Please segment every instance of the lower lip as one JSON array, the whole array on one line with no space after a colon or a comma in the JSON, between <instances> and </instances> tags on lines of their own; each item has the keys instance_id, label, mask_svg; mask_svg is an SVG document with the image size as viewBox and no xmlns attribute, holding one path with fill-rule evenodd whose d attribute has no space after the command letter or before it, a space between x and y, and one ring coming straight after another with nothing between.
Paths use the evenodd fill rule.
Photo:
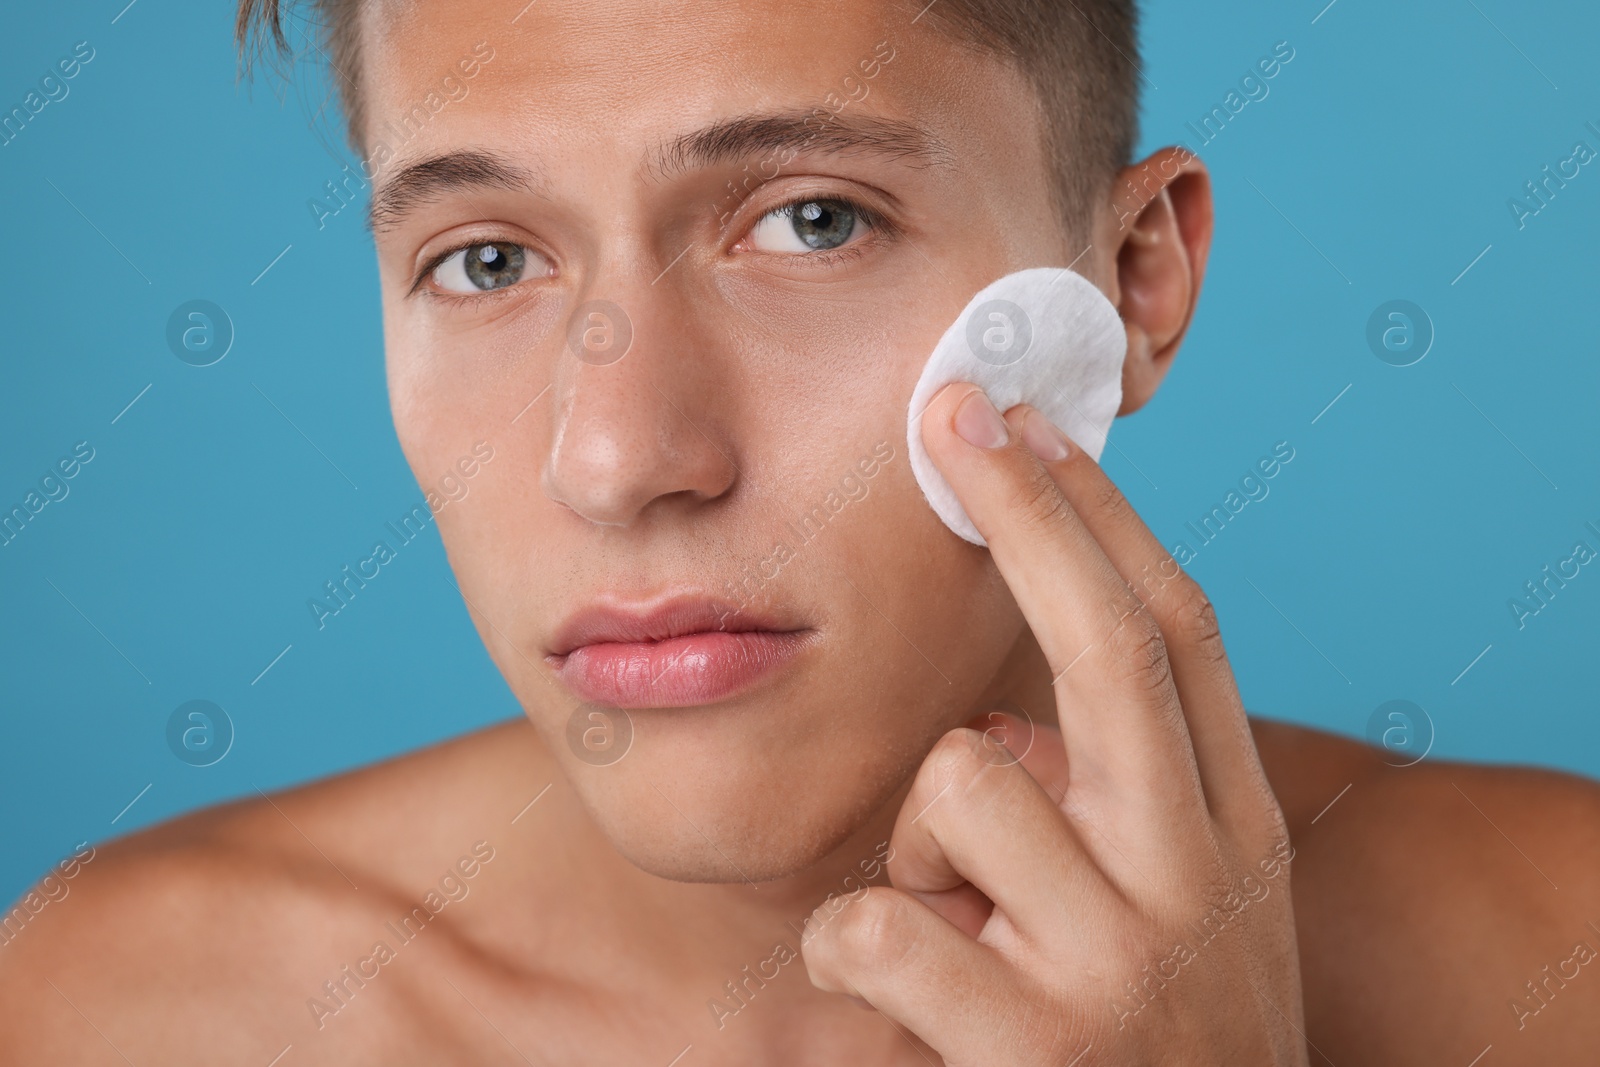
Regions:
<instances>
[{"instance_id":1,"label":"lower lip","mask_svg":"<svg viewBox=\"0 0 1600 1067\"><path fill-rule=\"evenodd\" d=\"M603 643L583 646L557 659L560 679L582 700L624 708L681 707L709 704L741 694L788 663L806 644L805 634L798 632L751 631L747 632L702 632L656 642Z\"/></svg>"}]
</instances>

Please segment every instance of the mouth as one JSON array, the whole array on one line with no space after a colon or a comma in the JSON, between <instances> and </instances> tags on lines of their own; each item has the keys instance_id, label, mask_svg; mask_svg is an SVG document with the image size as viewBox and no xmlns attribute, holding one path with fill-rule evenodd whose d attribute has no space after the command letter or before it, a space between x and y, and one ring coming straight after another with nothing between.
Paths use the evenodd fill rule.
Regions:
<instances>
[{"instance_id":1,"label":"mouth","mask_svg":"<svg viewBox=\"0 0 1600 1067\"><path fill-rule=\"evenodd\" d=\"M811 643L816 631L728 607L703 597L691 596L644 604L600 604L576 613L560 628L545 659L565 685L581 700L623 708L685 707L712 704L744 693L783 668Z\"/></svg>"}]
</instances>

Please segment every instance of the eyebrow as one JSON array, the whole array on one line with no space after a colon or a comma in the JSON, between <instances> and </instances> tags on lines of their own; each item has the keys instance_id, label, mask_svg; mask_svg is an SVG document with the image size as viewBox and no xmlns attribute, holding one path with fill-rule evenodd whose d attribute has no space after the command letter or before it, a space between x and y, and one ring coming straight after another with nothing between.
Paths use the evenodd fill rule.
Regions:
<instances>
[{"instance_id":1,"label":"eyebrow","mask_svg":"<svg viewBox=\"0 0 1600 1067\"><path fill-rule=\"evenodd\" d=\"M491 189L517 191L531 190L541 184L535 173L491 152L475 149L454 151L426 158L403 167L390 179L375 188L368 209L368 227L376 233L397 225L415 208L453 192L466 195L473 191Z\"/></svg>"},{"instance_id":2,"label":"eyebrow","mask_svg":"<svg viewBox=\"0 0 1600 1067\"><path fill-rule=\"evenodd\" d=\"M945 144L922 127L910 122L870 116L842 119L837 114L795 111L731 118L676 138L655 152L652 169L663 179L697 166L708 167L737 161L759 153L789 149L842 154L864 152L921 166L951 166L955 157Z\"/></svg>"},{"instance_id":3,"label":"eyebrow","mask_svg":"<svg viewBox=\"0 0 1600 1067\"><path fill-rule=\"evenodd\" d=\"M870 116L841 119L835 114L819 119L814 112L783 112L730 118L680 136L657 149L650 158L651 170L661 180L694 168L735 162L757 154L788 149L843 154L861 152L916 166L950 166L955 157L943 142L915 123ZM394 227L416 208L454 192L466 196L475 190L531 191L543 183L538 174L486 149L463 149L435 155L406 165L373 191L366 224L375 234Z\"/></svg>"}]
</instances>

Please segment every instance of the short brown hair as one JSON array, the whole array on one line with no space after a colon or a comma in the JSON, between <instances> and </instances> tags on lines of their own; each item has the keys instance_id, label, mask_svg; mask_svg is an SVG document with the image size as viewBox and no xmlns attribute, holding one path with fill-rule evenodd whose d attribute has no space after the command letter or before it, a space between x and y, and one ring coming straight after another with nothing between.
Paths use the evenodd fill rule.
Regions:
<instances>
[{"instance_id":1,"label":"short brown hair","mask_svg":"<svg viewBox=\"0 0 1600 1067\"><path fill-rule=\"evenodd\" d=\"M1057 206L1068 225L1086 222L1093 205L1133 153L1138 134L1139 80L1136 0L932 0L916 17L927 17L964 43L996 54L1015 65L1036 88L1046 120L1045 148L1055 170ZM332 73L346 117L346 136L359 151L365 113L359 87L361 68L359 10L363 0L306 0L323 38L319 47L334 69ZM247 69L254 55L268 45L280 58L292 52L284 27L287 14L282 0L240 0L235 37Z\"/></svg>"}]
</instances>

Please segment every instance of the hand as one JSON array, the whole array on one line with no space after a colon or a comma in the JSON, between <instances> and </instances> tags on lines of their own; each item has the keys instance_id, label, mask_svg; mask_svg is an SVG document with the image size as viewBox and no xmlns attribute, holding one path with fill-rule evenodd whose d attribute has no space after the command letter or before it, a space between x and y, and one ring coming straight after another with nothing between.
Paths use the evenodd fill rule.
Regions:
<instances>
[{"instance_id":1,"label":"hand","mask_svg":"<svg viewBox=\"0 0 1600 1067\"><path fill-rule=\"evenodd\" d=\"M1001 727L946 733L923 763L892 831L891 887L874 887L839 913L802 950L812 982L822 989L860 997L956 1065L1080 1067L1109 1064L1274 1065L1307 1063L1285 823L1261 767L1209 602L1166 552L1101 470L1037 411L1020 405L1001 419L982 392L959 382L938 395L923 417L924 443L981 532L1050 665L1061 732L1015 720L1003 723L1011 749L994 744Z\"/></svg>"}]
</instances>

